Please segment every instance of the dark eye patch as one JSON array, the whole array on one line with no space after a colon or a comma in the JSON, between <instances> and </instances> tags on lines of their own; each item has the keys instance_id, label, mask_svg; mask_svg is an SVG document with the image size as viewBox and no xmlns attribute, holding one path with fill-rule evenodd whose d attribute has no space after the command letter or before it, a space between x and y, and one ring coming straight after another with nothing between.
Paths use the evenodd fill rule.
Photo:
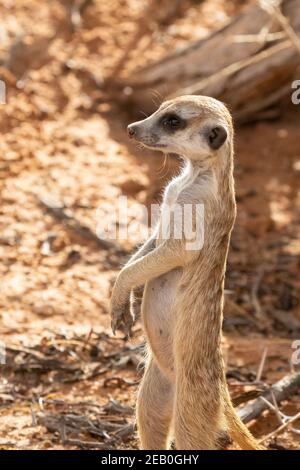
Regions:
<instances>
[{"instance_id":1,"label":"dark eye patch","mask_svg":"<svg viewBox=\"0 0 300 470\"><path fill-rule=\"evenodd\" d=\"M181 129L185 128L186 124L184 120L174 113L168 113L163 116L160 120L160 124L166 131L170 132L174 132L180 129Z\"/></svg>"}]
</instances>

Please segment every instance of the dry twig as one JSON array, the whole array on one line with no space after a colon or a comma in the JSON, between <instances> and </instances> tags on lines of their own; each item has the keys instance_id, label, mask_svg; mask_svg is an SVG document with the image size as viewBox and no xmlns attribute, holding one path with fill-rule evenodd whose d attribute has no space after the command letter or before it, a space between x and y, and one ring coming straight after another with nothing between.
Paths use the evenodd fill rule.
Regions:
<instances>
[{"instance_id":1,"label":"dry twig","mask_svg":"<svg viewBox=\"0 0 300 470\"><path fill-rule=\"evenodd\" d=\"M279 403L284 400L291 396L300 392L300 373L296 373L294 374L285 376L285 377L270 387L270 389L264 392L262 396L251 403L249 403L244 407L238 410L238 414L244 423L247 423L254 419L258 418L264 410L268 409L268 406L265 400L271 403L272 399L272 395L273 393L277 403Z\"/></svg>"},{"instance_id":2,"label":"dry twig","mask_svg":"<svg viewBox=\"0 0 300 470\"><path fill-rule=\"evenodd\" d=\"M260 443L263 443L268 440L276 436L282 432L284 430L291 424L299 419L300 419L300 412L298 413L283 424L278 428L260 440Z\"/></svg>"},{"instance_id":3,"label":"dry twig","mask_svg":"<svg viewBox=\"0 0 300 470\"><path fill-rule=\"evenodd\" d=\"M268 0L261 0L260 3L261 7L266 11L274 18L276 19L286 34L286 35L291 41L300 54L300 40L293 28L292 28L288 19L282 12L280 8L280 2L276 2Z\"/></svg>"}]
</instances>

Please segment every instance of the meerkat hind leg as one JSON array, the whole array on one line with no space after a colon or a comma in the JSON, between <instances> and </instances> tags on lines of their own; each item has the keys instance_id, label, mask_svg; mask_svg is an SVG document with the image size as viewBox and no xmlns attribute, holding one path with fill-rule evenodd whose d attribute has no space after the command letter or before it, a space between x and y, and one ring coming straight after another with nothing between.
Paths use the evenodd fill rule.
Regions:
<instances>
[{"instance_id":1,"label":"meerkat hind leg","mask_svg":"<svg viewBox=\"0 0 300 470\"><path fill-rule=\"evenodd\" d=\"M167 449L169 444L169 438L173 407L173 385L165 375L159 368L154 359L150 357L146 366L146 370L139 389L137 403L137 427L142 449L151 450L160 450Z\"/></svg>"}]
</instances>

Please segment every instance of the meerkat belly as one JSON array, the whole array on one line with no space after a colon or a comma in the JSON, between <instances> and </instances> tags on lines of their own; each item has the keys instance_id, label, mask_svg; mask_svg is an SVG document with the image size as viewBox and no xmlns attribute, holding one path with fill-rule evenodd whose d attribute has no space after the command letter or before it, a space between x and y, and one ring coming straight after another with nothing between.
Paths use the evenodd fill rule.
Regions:
<instances>
[{"instance_id":1,"label":"meerkat belly","mask_svg":"<svg viewBox=\"0 0 300 470\"><path fill-rule=\"evenodd\" d=\"M145 287L142 305L142 317L146 335L151 347L153 353L162 369L172 375L173 365L173 355L172 351L173 343L173 332L174 324L176 291L182 274L182 268L177 268L159 277L148 282Z\"/></svg>"}]
</instances>

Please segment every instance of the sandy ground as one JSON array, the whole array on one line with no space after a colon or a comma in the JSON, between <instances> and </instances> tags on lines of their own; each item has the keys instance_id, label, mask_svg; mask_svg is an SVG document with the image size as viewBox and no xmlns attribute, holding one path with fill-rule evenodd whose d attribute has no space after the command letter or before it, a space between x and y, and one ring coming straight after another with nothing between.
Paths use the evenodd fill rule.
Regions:
<instances>
[{"instance_id":1,"label":"sandy ground","mask_svg":"<svg viewBox=\"0 0 300 470\"><path fill-rule=\"evenodd\" d=\"M132 413L138 380L137 365L141 356L139 345L143 340L140 325L135 326L135 339L130 343L111 337L107 307L111 285L118 270L140 238L136 235L121 243L120 252L113 248L104 249L89 235L96 232L100 214L101 224L111 224L119 196L127 195L130 207L136 201L147 204L158 200L166 180L178 170L178 161L141 150L127 140L125 129L129 122L139 118L139 111L119 108L117 101L103 100L101 82L108 77L134 29L134 21L141 13L141 2L134 0L95 1L86 9L81 26L73 32L66 2L14 1L7 0L0 5L0 43L1 77L7 82L7 104L1 106L0 217L0 320L0 338L7 346L7 361L0 378L0 447L31 449L87 447L86 441L99 443L106 448L137 448ZM233 396L272 384L291 371L292 342L300 337L299 269L300 265L300 192L299 110L285 104L279 121L252 124L237 130L235 175L237 188L238 216L232 240L228 264L224 326L224 351L227 362L229 384ZM153 25L153 34L142 41L124 70L125 75L193 39L204 37L247 3L213 0L207 3L184 1L181 14L169 24ZM274 412L268 411L249 425L256 436L264 437L280 425ZM299 435L289 427L275 439L267 441L271 448L298 449L300 442ZM79 233L78 225L66 226L58 216L46 210L44 203L63 208L86 229ZM299 395L280 405L285 414L293 415L300 411ZM254 382L265 350L266 358L259 383ZM98 427L93 433L85 422L88 416Z\"/></svg>"}]
</instances>

